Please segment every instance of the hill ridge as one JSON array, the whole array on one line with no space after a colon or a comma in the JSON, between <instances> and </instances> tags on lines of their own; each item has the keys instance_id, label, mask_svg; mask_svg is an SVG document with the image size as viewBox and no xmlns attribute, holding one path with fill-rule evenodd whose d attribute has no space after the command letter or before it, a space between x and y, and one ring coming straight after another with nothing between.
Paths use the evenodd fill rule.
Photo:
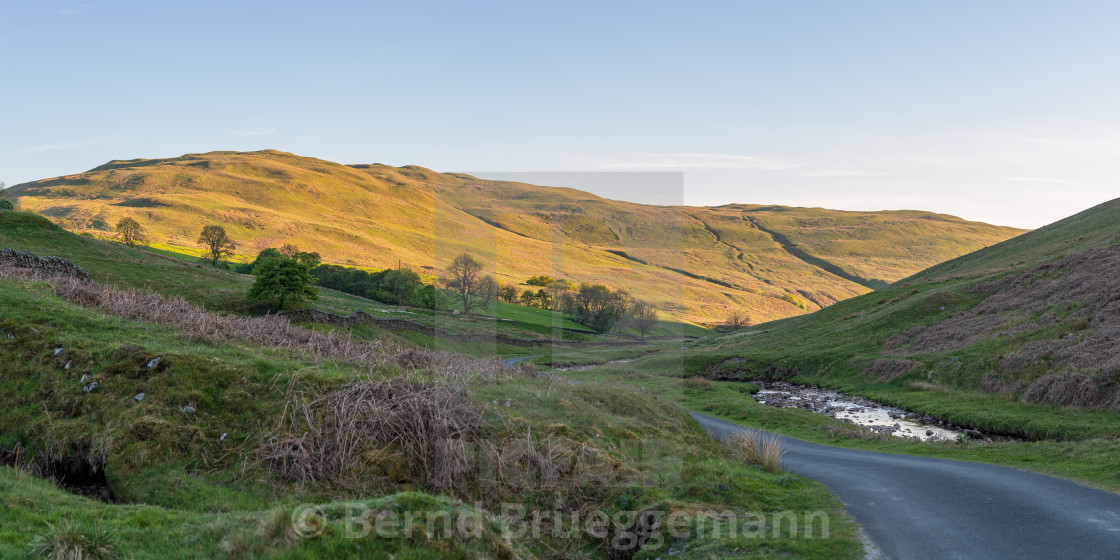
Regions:
<instances>
[{"instance_id":1,"label":"hill ridge","mask_svg":"<svg viewBox=\"0 0 1120 560\"><path fill-rule=\"evenodd\" d=\"M516 284L532 276L543 275L626 288L636 297L650 301L667 316L699 324L715 325L737 309L746 311L754 323L802 314L805 310L782 299L786 294L809 295L808 311L869 291L868 285L851 278L900 279L936 263L1020 234L1019 230L919 212L858 212L757 205L726 205L722 207L662 207L610 200L576 189L480 179L459 173L441 173L419 166L394 167L381 164L341 164L274 150L251 152L206 152L171 158L112 160L87 172L16 185L11 190L25 210L36 211L71 230L109 237L117 220L128 215L143 223L157 247L195 251L198 230L205 224L221 224L241 246L238 252L247 257L266 247L290 243L322 253L325 263L383 268L401 263L433 276L457 254L469 251L501 280ZM745 225L746 219L786 238L791 246L849 276L838 275L793 254L769 235ZM900 251L893 239L920 239L920 243Z\"/></svg>"}]
</instances>

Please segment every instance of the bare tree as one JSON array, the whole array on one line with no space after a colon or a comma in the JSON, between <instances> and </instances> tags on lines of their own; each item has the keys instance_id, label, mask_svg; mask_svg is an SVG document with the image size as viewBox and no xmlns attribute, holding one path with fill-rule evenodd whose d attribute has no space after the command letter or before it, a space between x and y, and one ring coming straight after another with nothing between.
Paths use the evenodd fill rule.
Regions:
<instances>
[{"instance_id":1,"label":"bare tree","mask_svg":"<svg viewBox=\"0 0 1120 560\"><path fill-rule=\"evenodd\" d=\"M454 292L460 301L463 313L468 314L481 304L479 295L484 295L482 290L483 278L482 273L483 265L468 254L464 253L454 259L445 272L445 276L441 281L445 287Z\"/></svg>"},{"instance_id":2,"label":"bare tree","mask_svg":"<svg viewBox=\"0 0 1120 560\"><path fill-rule=\"evenodd\" d=\"M138 221L130 217L123 217L116 225L116 230L123 242L130 246L134 246L138 243L145 241L145 233L144 229Z\"/></svg>"},{"instance_id":3,"label":"bare tree","mask_svg":"<svg viewBox=\"0 0 1120 560\"><path fill-rule=\"evenodd\" d=\"M746 314L739 310L735 310L726 318L723 327L730 331L737 331L749 325L749 318Z\"/></svg>"},{"instance_id":4,"label":"bare tree","mask_svg":"<svg viewBox=\"0 0 1120 560\"><path fill-rule=\"evenodd\" d=\"M209 225L204 227L200 235L198 242L206 247L211 257L212 265L216 266L219 260L224 256L232 252L238 245L229 238L225 230L221 226L213 225Z\"/></svg>"},{"instance_id":5,"label":"bare tree","mask_svg":"<svg viewBox=\"0 0 1120 560\"><path fill-rule=\"evenodd\" d=\"M658 319L656 310L649 303L639 300L633 300L629 310L629 317L633 325L644 338L656 323Z\"/></svg>"}]
</instances>

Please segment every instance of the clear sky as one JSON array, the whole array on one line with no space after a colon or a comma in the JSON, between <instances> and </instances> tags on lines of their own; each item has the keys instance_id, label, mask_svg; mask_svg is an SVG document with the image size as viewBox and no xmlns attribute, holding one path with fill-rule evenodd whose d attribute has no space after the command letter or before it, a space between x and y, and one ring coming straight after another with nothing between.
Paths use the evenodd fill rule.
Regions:
<instances>
[{"instance_id":1,"label":"clear sky","mask_svg":"<svg viewBox=\"0 0 1120 560\"><path fill-rule=\"evenodd\" d=\"M9 184L83 171L112 159L174 156L193 152L273 148L345 163L415 164L443 171L684 171L683 200L689 204L774 203L847 209L925 209L1006 225L1036 227L1120 195L1120 1L927 1L559 2L146 2L0 0L0 179Z\"/></svg>"}]
</instances>

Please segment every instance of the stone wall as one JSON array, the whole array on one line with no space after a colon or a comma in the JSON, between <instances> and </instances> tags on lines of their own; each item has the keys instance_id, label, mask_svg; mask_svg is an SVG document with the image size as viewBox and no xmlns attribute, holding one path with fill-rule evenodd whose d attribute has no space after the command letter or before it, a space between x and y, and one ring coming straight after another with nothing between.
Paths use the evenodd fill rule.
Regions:
<instances>
[{"instance_id":1,"label":"stone wall","mask_svg":"<svg viewBox=\"0 0 1120 560\"><path fill-rule=\"evenodd\" d=\"M46 276L69 276L85 280L89 280L89 274L83 269L74 264L70 261L62 258L53 256L39 257L27 251L18 251L8 248L0 249L0 266L11 266L36 270Z\"/></svg>"},{"instance_id":2,"label":"stone wall","mask_svg":"<svg viewBox=\"0 0 1120 560\"><path fill-rule=\"evenodd\" d=\"M405 330L456 342L479 342L505 344L519 346L550 346L557 345L578 348L609 347L639 345L645 345L645 341L591 342L577 342L555 341L548 339L521 339L495 333L457 334L449 333L441 329L407 320L390 318L380 319L361 311L356 311L347 317L315 309L301 309L281 312L292 322L319 323L345 327L352 327L359 324L367 324L386 330Z\"/></svg>"}]
</instances>

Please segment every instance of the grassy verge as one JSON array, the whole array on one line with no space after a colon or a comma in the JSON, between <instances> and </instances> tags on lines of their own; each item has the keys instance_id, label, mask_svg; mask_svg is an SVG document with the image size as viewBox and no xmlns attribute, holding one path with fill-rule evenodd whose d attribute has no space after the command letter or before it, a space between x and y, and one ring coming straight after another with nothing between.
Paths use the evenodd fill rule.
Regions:
<instances>
[{"instance_id":1,"label":"grassy verge","mask_svg":"<svg viewBox=\"0 0 1120 560\"><path fill-rule=\"evenodd\" d=\"M1012 418L1016 415L1044 417L1035 421L1090 426L1095 422L1104 424L1092 436L1073 439L1048 439L1036 441L987 442L970 440L962 442L915 442L889 437L861 437L852 432L849 425L827 416L800 409L783 409L758 404L750 396L751 384L742 382L686 383L687 359L682 353L666 353L623 364L610 364L589 371L567 374L574 379L594 382L629 379L646 389L684 407L745 425L824 444L880 451L989 463L1021 468L1079 481L1107 490L1120 491L1120 439L1115 437L1114 418L1100 418L1100 411L1082 411L1011 402L1003 413ZM959 398L976 407L976 414L985 413L999 417L1003 404L991 402L991 397L972 395L943 395L937 402L951 403L956 411L960 409ZM893 404L912 403L936 393L916 389L915 400L893 398ZM873 389L858 393L889 402L894 392L876 393Z\"/></svg>"}]
</instances>

